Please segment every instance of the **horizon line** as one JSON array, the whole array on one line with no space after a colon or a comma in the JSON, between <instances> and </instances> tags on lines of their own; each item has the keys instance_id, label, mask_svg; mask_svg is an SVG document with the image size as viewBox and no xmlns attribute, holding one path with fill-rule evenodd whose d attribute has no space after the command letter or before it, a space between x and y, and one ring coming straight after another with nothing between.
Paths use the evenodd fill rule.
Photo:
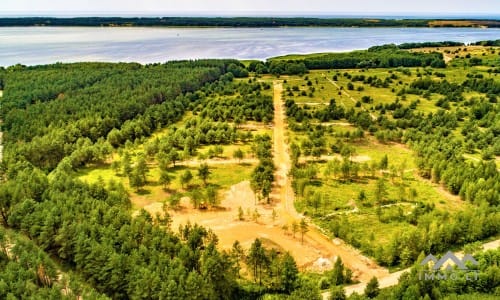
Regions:
<instances>
[{"instance_id":1,"label":"horizon line","mask_svg":"<svg viewBox=\"0 0 500 300\"><path fill-rule=\"evenodd\" d=\"M90 10L86 11L57 11L52 10L40 11L20 11L13 10L0 12L0 16L5 15L43 15L47 14L54 15L71 15L75 14L80 15L128 15L140 15L163 16L174 15L172 16L187 15L198 16L203 15L218 16L216 15L225 16L230 15L245 16L264 15L269 14L272 16L287 16L291 15L296 16L308 16L312 15L323 16L341 16L345 15L364 16L468 16L480 15L487 16L500 16L500 12L431 12L421 11L417 12L413 11L387 11L389 12L379 11L362 12L354 11L337 11L333 12L317 11L266 11L262 10L250 11L94 11Z\"/></svg>"}]
</instances>

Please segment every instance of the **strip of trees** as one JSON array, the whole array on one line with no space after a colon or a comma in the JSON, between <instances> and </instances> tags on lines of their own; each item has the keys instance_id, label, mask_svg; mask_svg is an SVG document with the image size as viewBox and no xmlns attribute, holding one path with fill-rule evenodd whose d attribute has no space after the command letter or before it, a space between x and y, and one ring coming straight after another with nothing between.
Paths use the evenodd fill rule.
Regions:
<instances>
[{"instance_id":1,"label":"strip of trees","mask_svg":"<svg viewBox=\"0 0 500 300\"><path fill-rule=\"evenodd\" d=\"M423 67L428 66L441 68L445 66L442 54L437 52L428 53L412 52L401 50L394 45L385 45L383 46L373 47L367 50L349 52L347 53L331 53L320 55L305 56L294 60L290 60L285 57L281 58L275 58L271 59L271 64L277 65L282 64L282 69L286 69L286 64L302 62L306 68L310 70L317 69L342 69L365 68L411 67Z\"/></svg>"},{"instance_id":2,"label":"strip of trees","mask_svg":"<svg viewBox=\"0 0 500 300\"><path fill-rule=\"evenodd\" d=\"M252 189L256 195L256 202L265 199L269 204L272 185L274 181L274 167L272 151L272 138L268 134L255 136L253 145L252 146L252 150L256 155L259 160L259 163L252 173L251 184Z\"/></svg>"}]
</instances>

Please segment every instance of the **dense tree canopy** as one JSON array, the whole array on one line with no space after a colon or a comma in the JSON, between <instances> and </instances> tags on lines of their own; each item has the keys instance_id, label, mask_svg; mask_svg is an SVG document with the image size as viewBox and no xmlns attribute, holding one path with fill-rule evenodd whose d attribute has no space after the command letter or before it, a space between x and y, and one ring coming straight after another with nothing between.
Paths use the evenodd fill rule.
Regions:
<instances>
[{"instance_id":1,"label":"dense tree canopy","mask_svg":"<svg viewBox=\"0 0 500 300\"><path fill-rule=\"evenodd\" d=\"M44 169L53 169L64 157L69 156L73 165L78 166L90 162L103 160L109 152L109 145L116 146L151 134L153 130L176 121L180 118L190 104L198 99L198 95L192 93L209 83L219 79L229 65L240 66L238 61L208 61L178 62L142 66L138 64L114 64L96 63L58 64L46 66L28 67L17 66L7 69L5 77L5 94L2 100L2 110L4 134L6 144L22 142L15 147L7 147L5 155L7 160L16 157L23 157L34 165Z\"/></svg>"}]
</instances>

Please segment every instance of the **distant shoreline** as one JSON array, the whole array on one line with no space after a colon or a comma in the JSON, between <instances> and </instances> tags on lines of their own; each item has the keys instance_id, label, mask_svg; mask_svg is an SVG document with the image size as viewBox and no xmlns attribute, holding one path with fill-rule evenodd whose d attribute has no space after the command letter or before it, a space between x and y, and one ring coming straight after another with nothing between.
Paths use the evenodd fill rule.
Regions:
<instances>
[{"instance_id":1,"label":"distant shoreline","mask_svg":"<svg viewBox=\"0 0 500 300\"><path fill-rule=\"evenodd\" d=\"M338 18L304 17L73 17L69 18L53 17L0 17L0 27L12 27L17 26L27 27L36 26L67 26L100 27L240 27L244 28L265 27L273 28L278 27L396 27L461 27L484 28L500 28L500 20L496 19L457 19L440 18L404 19L366 18Z\"/></svg>"}]
</instances>

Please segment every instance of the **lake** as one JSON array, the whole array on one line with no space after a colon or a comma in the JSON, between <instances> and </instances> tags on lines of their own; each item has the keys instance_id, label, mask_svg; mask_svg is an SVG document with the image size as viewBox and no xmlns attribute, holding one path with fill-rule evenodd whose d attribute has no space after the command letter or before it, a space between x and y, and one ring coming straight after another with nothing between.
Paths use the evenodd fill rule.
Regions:
<instances>
[{"instance_id":1,"label":"lake","mask_svg":"<svg viewBox=\"0 0 500 300\"><path fill-rule=\"evenodd\" d=\"M444 41L448 40L468 43L483 40L500 39L500 29L460 28L336 28L301 27L279 28L150 28L134 27L130 28L90 27L0 27L0 66L7 66L19 63L27 65L45 64L57 62L100 61L119 62L117 61L149 63L183 59L213 58L264 59L275 56L293 53L334 52L365 49L371 46L392 43L435 41Z\"/></svg>"}]
</instances>

